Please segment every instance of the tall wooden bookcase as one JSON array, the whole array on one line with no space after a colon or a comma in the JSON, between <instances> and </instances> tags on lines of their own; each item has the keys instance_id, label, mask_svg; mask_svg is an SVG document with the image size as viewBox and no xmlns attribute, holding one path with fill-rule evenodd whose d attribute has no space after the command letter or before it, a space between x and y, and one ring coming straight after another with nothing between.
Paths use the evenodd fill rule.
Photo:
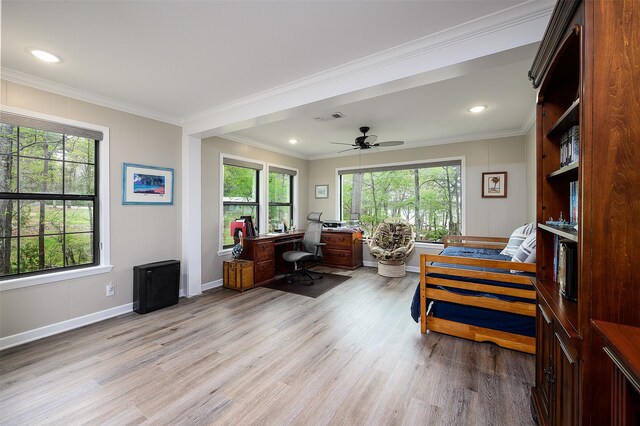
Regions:
<instances>
[{"instance_id":1,"label":"tall wooden bookcase","mask_svg":"<svg viewBox=\"0 0 640 426\"><path fill-rule=\"evenodd\" d=\"M559 0L529 74L537 93L537 275L536 282L538 309L536 328L536 374L532 397L532 411L539 424L567 425L578 424L609 424L612 416L610 362L605 355L601 335L595 332L592 319L634 326L640 326L640 0ZM563 238L577 243L577 301L562 298L555 276L556 238ZM570 166L560 167L560 144L562 135L573 126L579 126L579 162ZM556 227L545 224L550 217L569 216L570 184L578 181L578 230Z\"/></svg>"}]
</instances>

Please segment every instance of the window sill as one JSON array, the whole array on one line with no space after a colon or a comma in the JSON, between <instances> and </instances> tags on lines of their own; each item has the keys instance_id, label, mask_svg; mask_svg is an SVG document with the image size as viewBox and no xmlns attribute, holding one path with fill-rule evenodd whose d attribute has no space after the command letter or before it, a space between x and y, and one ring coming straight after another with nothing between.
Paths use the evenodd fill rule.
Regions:
<instances>
[{"instance_id":1,"label":"window sill","mask_svg":"<svg viewBox=\"0 0 640 426\"><path fill-rule=\"evenodd\" d=\"M231 255L232 251L232 248L226 248L228 249L223 249L218 251L217 255L220 256L226 256Z\"/></svg>"},{"instance_id":2,"label":"window sill","mask_svg":"<svg viewBox=\"0 0 640 426\"><path fill-rule=\"evenodd\" d=\"M437 249L441 250L445 247L443 243L420 242L415 242L414 246L415 248L428 249ZM368 243L371 238L372 237L364 237L363 241L368 244Z\"/></svg>"},{"instance_id":3,"label":"window sill","mask_svg":"<svg viewBox=\"0 0 640 426\"><path fill-rule=\"evenodd\" d=\"M416 248L433 249L438 249L442 250L444 248L444 244L442 243L419 242L416 242L415 245Z\"/></svg>"},{"instance_id":4,"label":"window sill","mask_svg":"<svg viewBox=\"0 0 640 426\"><path fill-rule=\"evenodd\" d=\"M0 291L4 291L22 288L32 286L85 277L95 275L111 272L113 265L100 265L100 266L57 272L46 274L8 279L0 282Z\"/></svg>"}]
</instances>

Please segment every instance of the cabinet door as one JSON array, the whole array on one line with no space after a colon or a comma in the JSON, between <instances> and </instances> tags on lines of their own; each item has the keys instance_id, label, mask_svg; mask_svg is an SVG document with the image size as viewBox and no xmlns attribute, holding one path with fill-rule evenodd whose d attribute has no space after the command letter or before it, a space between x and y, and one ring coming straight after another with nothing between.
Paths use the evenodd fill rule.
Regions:
<instances>
[{"instance_id":1,"label":"cabinet door","mask_svg":"<svg viewBox=\"0 0 640 426\"><path fill-rule=\"evenodd\" d=\"M554 332L553 323L550 314L550 309L539 298L538 303L536 320L537 324L536 329L536 346L537 350L536 363L536 386L539 396L542 420L541 424L548 424L550 419L550 415L553 399L555 379L555 375L552 352L553 346Z\"/></svg>"},{"instance_id":2,"label":"cabinet door","mask_svg":"<svg viewBox=\"0 0 640 426\"><path fill-rule=\"evenodd\" d=\"M578 411L579 405L579 364L576 351L568 337L560 327L556 327L554 334L553 345L553 355L556 372L555 400L553 416L553 424L558 425L576 425L579 421Z\"/></svg>"}]
</instances>

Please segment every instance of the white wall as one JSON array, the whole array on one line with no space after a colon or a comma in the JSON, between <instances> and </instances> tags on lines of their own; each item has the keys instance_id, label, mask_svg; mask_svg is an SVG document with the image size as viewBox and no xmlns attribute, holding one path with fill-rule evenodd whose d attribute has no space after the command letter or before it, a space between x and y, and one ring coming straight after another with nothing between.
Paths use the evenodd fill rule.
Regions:
<instances>
[{"instance_id":1,"label":"white wall","mask_svg":"<svg viewBox=\"0 0 640 426\"><path fill-rule=\"evenodd\" d=\"M108 127L110 131L110 194L101 194L110 198L111 262L114 267L110 273L11 290L0 291L0 339L29 332L35 335L55 330L59 331L78 318L87 316L96 319L122 309L130 311L133 297L133 266L159 260L180 259L181 253L180 225L181 221L181 128L179 127L2 80L0 98L1 104L50 115ZM170 206L122 206L122 162L173 168L175 183L174 204ZM115 286L115 296L105 297L105 284L112 281Z\"/></svg>"},{"instance_id":2,"label":"white wall","mask_svg":"<svg viewBox=\"0 0 640 426\"><path fill-rule=\"evenodd\" d=\"M337 168L341 168L367 165L458 157L464 157L465 170L464 205L466 220L464 234L480 236L509 236L513 230L527 221L527 203L525 136L512 137L390 151L381 151L361 154L360 160L357 155L310 161L308 189L309 195L309 209L313 211L321 211L326 219L338 218L337 201L339 194L336 181ZM493 199L481 197L481 178L483 172L502 172L507 171L507 198ZM317 184L329 184L329 199L315 199L312 194ZM407 261L408 266L418 267L419 254L426 249L419 249ZM365 261L374 261L368 254L368 247L365 247Z\"/></svg>"},{"instance_id":3,"label":"white wall","mask_svg":"<svg viewBox=\"0 0 640 426\"><path fill-rule=\"evenodd\" d=\"M527 222L536 222L536 217L537 177L536 169L537 165L536 160L536 126L534 122L525 136L526 154L526 182L527 192L526 203Z\"/></svg>"},{"instance_id":4,"label":"white wall","mask_svg":"<svg viewBox=\"0 0 640 426\"><path fill-rule=\"evenodd\" d=\"M293 221L298 224L299 229L305 229L308 210L308 175L309 161L290 156L231 141L218 137L213 137L202 140L202 281L205 286L222 279L222 262L230 258L230 253L218 255L219 245L219 224L222 219L219 213L221 196L220 191L220 154L224 154L242 157L298 170L297 180L298 184L298 191L297 216Z\"/></svg>"}]
</instances>

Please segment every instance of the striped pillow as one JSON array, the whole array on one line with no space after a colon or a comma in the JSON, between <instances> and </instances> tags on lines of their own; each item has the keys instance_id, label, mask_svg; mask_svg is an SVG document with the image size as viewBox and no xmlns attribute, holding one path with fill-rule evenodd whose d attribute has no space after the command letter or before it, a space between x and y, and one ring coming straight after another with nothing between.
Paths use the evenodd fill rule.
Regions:
<instances>
[{"instance_id":1,"label":"striped pillow","mask_svg":"<svg viewBox=\"0 0 640 426\"><path fill-rule=\"evenodd\" d=\"M510 256L514 256L517 250L524 241L526 237L533 233L535 229L535 225L532 223L530 223L525 225L514 230L510 237L509 241L506 247L502 250L500 254Z\"/></svg>"},{"instance_id":2,"label":"striped pillow","mask_svg":"<svg viewBox=\"0 0 640 426\"><path fill-rule=\"evenodd\" d=\"M516 252L513 256L512 261L517 262L532 263L536 263L536 233L534 232L527 236Z\"/></svg>"}]
</instances>

